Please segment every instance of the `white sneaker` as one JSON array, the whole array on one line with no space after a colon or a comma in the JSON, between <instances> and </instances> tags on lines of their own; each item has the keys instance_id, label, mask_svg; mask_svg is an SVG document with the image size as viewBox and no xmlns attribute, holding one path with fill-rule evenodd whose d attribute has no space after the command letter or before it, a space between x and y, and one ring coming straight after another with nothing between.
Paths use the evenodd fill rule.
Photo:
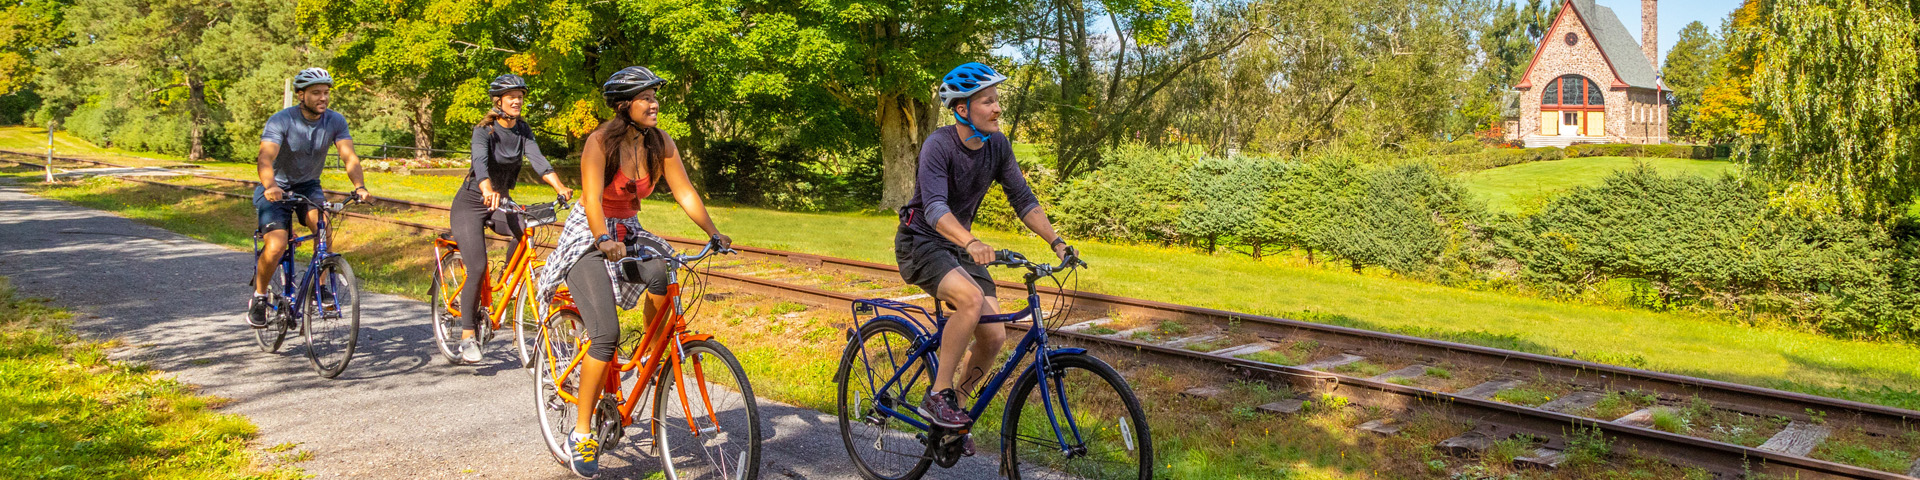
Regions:
<instances>
[{"instance_id":1,"label":"white sneaker","mask_svg":"<svg viewBox=\"0 0 1920 480\"><path fill-rule=\"evenodd\" d=\"M460 351L460 357L463 363L471 364L480 362L482 359L482 350L480 344L474 339L471 338L462 340Z\"/></svg>"}]
</instances>

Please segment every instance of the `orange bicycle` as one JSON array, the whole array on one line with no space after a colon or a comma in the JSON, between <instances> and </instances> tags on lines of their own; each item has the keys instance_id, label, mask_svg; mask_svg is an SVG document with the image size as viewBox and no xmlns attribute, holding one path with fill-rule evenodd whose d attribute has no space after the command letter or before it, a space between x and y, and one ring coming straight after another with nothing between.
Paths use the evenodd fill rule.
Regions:
<instances>
[{"instance_id":1,"label":"orange bicycle","mask_svg":"<svg viewBox=\"0 0 1920 480\"><path fill-rule=\"evenodd\" d=\"M500 269L502 274L497 280L483 277L477 312L483 317L475 336L482 345L492 340L495 331L500 330L508 312L514 312L512 327L515 342L515 355L521 366L530 368L533 351L529 331L536 328L535 318L528 315L527 298L532 296L535 281L530 272L540 262L532 247L532 238L537 227L553 224L557 219L556 207L560 202L522 206L503 198L499 208L521 217L527 228ZM459 364L459 344L466 321L461 318L460 291L467 274L458 245L448 234L443 233L434 241L435 259L434 281L430 289L434 339L440 351L450 363ZM495 310L494 306L512 304L512 308ZM498 300L493 297L496 291L502 295Z\"/></svg>"},{"instance_id":2,"label":"orange bicycle","mask_svg":"<svg viewBox=\"0 0 1920 480\"><path fill-rule=\"evenodd\" d=\"M689 331L679 272L696 273L694 265L712 253L730 253L711 244L694 256L634 251L623 262L660 258L672 265L667 294L672 304L647 319L645 331L622 362L624 348L616 351L591 421L602 453L612 450L623 437L643 399L650 399L652 411L645 424L652 438L642 448L659 458L664 476L669 480L703 478L738 480L757 478L762 436L756 400L742 366L732 353L711 335ZM581 317L564 285L552 298L552 310L538 329L535 358L535 403L544 440L554 458L564 464L570 460L566 448L577 416L575 395L589 343ZM695 291L695 305L702 296Z\"/></svg>"}]
</instances>

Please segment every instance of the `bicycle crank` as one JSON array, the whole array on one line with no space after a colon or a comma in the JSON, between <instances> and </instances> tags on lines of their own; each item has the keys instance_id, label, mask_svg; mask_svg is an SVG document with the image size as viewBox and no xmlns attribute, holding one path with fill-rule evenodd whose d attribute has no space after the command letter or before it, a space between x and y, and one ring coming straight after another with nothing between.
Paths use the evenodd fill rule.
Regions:
<instances>
[{"instance_id":1,"label":"bicycle crank","mask_svg":"<svg viewBox=\"0 0 1920 480\"><path fill-rule=\"evenodd\" d=\"M596 434L599 438L601 443L601 451L606 451L616 447L624 435L624 428L620 419L619 405L605 395L599 399L596 409Z\"/></svg>"}]
</instances>

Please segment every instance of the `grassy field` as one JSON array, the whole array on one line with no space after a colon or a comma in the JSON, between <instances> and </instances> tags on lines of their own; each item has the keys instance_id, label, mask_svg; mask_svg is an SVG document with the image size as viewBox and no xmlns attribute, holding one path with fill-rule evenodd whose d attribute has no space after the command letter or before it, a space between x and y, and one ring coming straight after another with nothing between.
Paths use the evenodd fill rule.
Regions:
<instances>
[{"instance_id":1,"label":"grassy field","mask_svg":"<svg viewBox=\"0 0 1920 480\"><path fill-rule=\"evenodd\" d=\"M1727 173L1739 174L1743 168L1741 164L1726 160L1696 160L1661 158L1585 157L1553 161L1533 162L1462 174L1458 176L1476 196L1486 201L1490 209L1497 211L1518 212L1534 210L1544 206L1547 201L1575 187L1596 184L1613 172L1630 168L1644 162L1665 175L1691 174L1711 177Z\"/></svg>"},{"instance_id":2,"label":"grassy field","mask_svg":"<svg viewBox=\"0 0 1920 480\"><path fill-rule=\"evenodd\" d=\"M69 332L70 315L36 300L17 298L5 278L0 278L0 471L11 478L302 478L298 469L276 463L303 459L305 452L289 452L291 445L272 449L273 459L262 459L247 446L256 429L245 417L214 412L221 399L195 395L191 387L159 376L145 368L107 361L106 350L112 344L79 339Z\"/></svg>"},{"instance_id":3,"label":"grassy field","mask_svg":"<svg viewBox=\"0 0 1920 480\"><path fill-rule=\"evenodd\" d=\"M1496 292L1465 290L1378 275L1356 275L1342 269L1309 264L1297 257L1275 256L1259 262L1235 254L1207 255L1187 249L1077 241L1094 267L1083 275L1079 289L1250 313L1289 317L1562 356L1910 408L1920 407L1920 346L1841 340L1787 328L1745 326L1725 319L1553 301ZM717 207L712 210L720 227L743 244L886 263L894 261L889 238L896 222L891 216L854 213L798 213L749 208ZM699 232L672 203L648 200L640 218L651 230L668 235L699 236ZM1031 235L986 231L980 236L993 246L1027 252L1046 252L1043 242ZM417 185L388 184L389 176L369 179L375 192L411 191L423 197L433 194L439 180L416 178ZM1596 165L1631 165L1632 160L1600 158L1541 162L1521 167L1588 161ZM1736 168L1733 163L1675 161L1674 165L1693 165L1704 170ZM165 204L148 214L168 218ZM446 185L437 196L443 202L453 188ZM1012 281L1012 271L994 272ZM406 262L408 257L395 254L393 261ZM91 206L114 209L106 201ZM11 127L1 133L31 130ZM1605 173L1596 166L1593 179ZM8 137L0 134L0 149Z\"/></svg>"}]
</instances>

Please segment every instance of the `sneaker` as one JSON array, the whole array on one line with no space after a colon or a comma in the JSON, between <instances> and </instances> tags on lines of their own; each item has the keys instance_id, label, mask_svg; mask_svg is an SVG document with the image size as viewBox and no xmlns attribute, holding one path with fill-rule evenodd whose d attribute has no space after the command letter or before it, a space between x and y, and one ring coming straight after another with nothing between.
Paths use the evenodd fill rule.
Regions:
<instances>
[{"instance_id":1,"label":"sneaker","mask_svg":"<svg viewBox=\"0 0 1920 480\"><path fill-rule=\"evenodd\" d=\"M270 296L262 294L255 294L250 301L249 310L247 317L248 324L253 328L265 328L268 326L267 315L267 309L270 303Z\"/></svg>"},{"instance_id":2,"label":"sneaker","mask_svg":"<svg viewBox=\"0 0 1920 480\"><path fill-rule=\"evenodd\" d=\"M575 433L570 436L569 454L570 458L569 467L577 475L583 478L592 478L597 474L598 442L592 435L588 434Z\"/></svg>"},{"instance_id":3,"label":"sneaker","mask_svg":"<svg viewBox=\"0 0 1920 480\"><path fill-rule=\"evenodd\" d=\"M481 361L483 352L478 341L472 338L468 338L461 341L460 354L460 358L463 363L473 364Z\"/></svg>"},{"instance_id":4,"label":"sneaker","mask_svg":"<svg viewBox=\"0 0 1920 480\"><path fill-rule=\"evenodd\" d=\"M955 391L951 389L946 389L928 394L919 407L922 415L933 424L947 428L963 428L974 421L958 405Z\"/></svg>"}]
</instances>

